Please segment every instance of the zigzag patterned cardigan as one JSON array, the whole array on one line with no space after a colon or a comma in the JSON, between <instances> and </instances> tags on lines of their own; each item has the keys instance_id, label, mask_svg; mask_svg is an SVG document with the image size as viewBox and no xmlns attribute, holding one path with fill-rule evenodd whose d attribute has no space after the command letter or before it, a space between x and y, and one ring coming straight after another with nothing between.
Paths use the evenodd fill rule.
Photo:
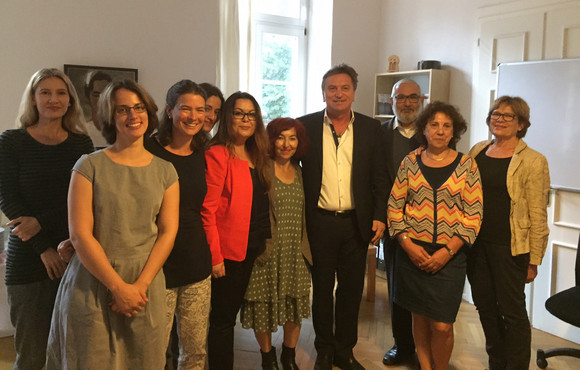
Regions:
<instances>
[{"instance_id":1,"label":"zigzag patterned cardigan","mask_svg":"<svg viewBox=\"0 0 580 370\"><path fill-rule=\"evenodd\" d=\"M398 171L396 179L389 197L388 206L388 222L390 235L394 238L400 233L407 232L410 238L432 244L447 245L451 238L456 235L462 239L466 245L471 246L475 240L480 228L483 216L483 196L479 172L475 160L467 155L462 155L459 163L449 178L439 188L434 189L422 174L417 158L413 153L404 158Z\"/></svg>"}]
</instances>

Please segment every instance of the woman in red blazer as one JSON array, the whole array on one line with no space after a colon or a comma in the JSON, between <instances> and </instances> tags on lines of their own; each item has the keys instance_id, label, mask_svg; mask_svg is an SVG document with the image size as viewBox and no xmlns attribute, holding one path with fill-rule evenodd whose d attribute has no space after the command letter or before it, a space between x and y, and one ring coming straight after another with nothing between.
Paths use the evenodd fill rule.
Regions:
<instances>
[{"instance_id":1,"label":"woman in red blazer","mask_svg":"<svg viewBox=\"0 0 580 370\"><path fill-rule=\"evenodd\" d=\"M265 250L265 240L271 237L267 191L269 187L268 174L268 137L265 130L259 105L251 94L236 92L225 101L220 116L220 125L210 148L206 152L206 170L207 192L202 209L203 224L212 255L212 285L210 323L208 339L208 356L210 369L233 369L233 342L236 317L242 303L255 258Z\"/></svg>"}]
</instances>

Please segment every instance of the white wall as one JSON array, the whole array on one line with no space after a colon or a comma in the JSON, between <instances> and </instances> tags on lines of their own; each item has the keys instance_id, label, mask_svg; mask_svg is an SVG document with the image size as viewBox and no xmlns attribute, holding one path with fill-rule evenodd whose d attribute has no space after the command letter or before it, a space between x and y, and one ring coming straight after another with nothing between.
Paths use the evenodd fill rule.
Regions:
<instances>
[{"instance_id":1,"label":"white wall","mask_svg":"<svg viewBox=\"0 0 580 370\"><path fill-rule=\"evenodd\" d=\"M354 110L372 116L374 96L374 76L377 71L377 61L379 53L379 35L382 21L380 12L382 0L366 0L362 1L342 0L334 0L332 47L332 54L331 61L332 65L344 62L356 69L359 81L354 104Z\"/></svg>"},{"instance_id":2,"label":"white wall","mask_svg":"<svg viewBox=\"0 0 580 370\"><path fill-rule=\"evenodd\" d=\"M54 67L62 69L64 64L73 64L131 68L138 69L139 81L153 96L161 107L168 87L180 79L189 78L197 82L208 82L215 83L218 45L218 2L203 0L132 0L128 1L56 0L46 1L24 0L14 1L0 0L0 69L2 73L0 88L0 131L13 127L21 95L31 75L37 70L44 67Z\"/></svg>"},{"instance_id":3,"label":"white wall","mask_svg":"<svg viewBox=\"0 0 580 370\"><path fill-rule=\"evenodd\" d=\"M418 60L438 60L442 62L442 68L450 71L450 103L458 107L465 119L471 124L471 106L473 61L477 47L477 9L487 5L510 2L510 0L475 0L469 1L441 0L436 2L428 0L405 1L395 0L382 0L380 36L378 46L379 50L377 72L387 72L387 57L396 53L400 58L399 70L416 70ZM460 151L467 152L471 145L468 131L458 145ZM473 125L484 125L485 117L478 117Z\"/></svg>"}]
</instances>

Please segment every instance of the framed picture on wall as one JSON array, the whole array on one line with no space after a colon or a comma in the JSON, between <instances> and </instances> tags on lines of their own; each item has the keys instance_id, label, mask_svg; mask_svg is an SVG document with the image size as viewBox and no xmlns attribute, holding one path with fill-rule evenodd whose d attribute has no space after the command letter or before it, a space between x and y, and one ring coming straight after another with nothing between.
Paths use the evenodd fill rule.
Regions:
<instances>
[{"instance_id":1,"label":"framed picture on wall","mask_svg":"<svg viewBox=\"0 0 580 370\"><path fill-rule=\"evenodd\" d=\"M128 79L138 81L138 69L110 67L76 65L64 64L64 73L70 78L74 86L79 97L79 102L83 110L85 119L87 122L86 129L94 144L97 149L108 145L100 133L100 128L96 122L97 103L101 92L109 82L124 79Z\"/></svg>"},{"instance_id":2,"label":"framed picture on wall","mask_svg":"<svg viewBox=\"0 0 580 370\"><path fill-rule=\"evenodd\" d=\"M129 79L138 81L138 69L110 67L91 66L64 64L64 72L71 80L76 90L87 121L93 121L93 111L96 115L96 104L101 92L108 83L114 80Z\"/></svg>"}]
</instances>

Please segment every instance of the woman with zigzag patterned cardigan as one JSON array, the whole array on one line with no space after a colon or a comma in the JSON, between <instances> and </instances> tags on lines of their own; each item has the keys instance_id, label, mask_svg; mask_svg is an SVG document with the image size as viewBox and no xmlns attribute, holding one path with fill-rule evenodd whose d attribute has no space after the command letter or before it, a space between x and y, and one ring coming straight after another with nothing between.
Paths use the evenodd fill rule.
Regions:
<instances>
[{"instance_id":1,"label":"woman with zigzag patterned cardigan","mask_svg":"<svg viewBox=\"0 0 580 370\"><path fill-rule=\"evenodd\" d=\"M417 120L417 137L426 147L420 155L410 154L402 162L389 198L388 207L388 219L390 235L397 239L401 247L396 254L396 282L394 297L396 303L412 312L413 320L413 334L421 369L446 369L453 347L453 325L460 305L466 273L466 255L462 249L464 245L471 246L479 232L483 213L483 198L479 173L476 162L472 158L453 149L468 125L453 106L439 102L433 102L426 107Z\"/></svg>"}]
</instances>

